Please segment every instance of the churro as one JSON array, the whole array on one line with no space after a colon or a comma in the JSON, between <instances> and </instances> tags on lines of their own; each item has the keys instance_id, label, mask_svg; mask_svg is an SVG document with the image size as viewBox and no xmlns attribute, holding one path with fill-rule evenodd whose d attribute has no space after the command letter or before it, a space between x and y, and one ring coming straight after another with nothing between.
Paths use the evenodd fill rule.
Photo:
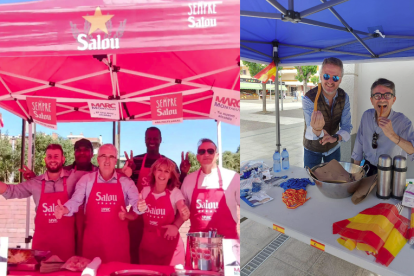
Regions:
<instances>
[{"instance_id":1,"label":"churro","mask_svg":"<svg viewBox=\"0 0 414 276\"><path fill-rule=\"evenodd\" d=\"M317 107L318 99L320 95L322 89L321 88L321 83L319 83L318 86L318 90L314 103L314 112L315 112L317 111Z\"/></svg>"},{"instance_id":2,"label":"churro","mask_svg":"<svg viewBox=\"0 0 414 276\"><path fill-rule=\"evenodd\" d=\"M384 106L379 107L381 108L380 113L380 117L382 117L383 107Z\"/></svg>"}]
</instances>

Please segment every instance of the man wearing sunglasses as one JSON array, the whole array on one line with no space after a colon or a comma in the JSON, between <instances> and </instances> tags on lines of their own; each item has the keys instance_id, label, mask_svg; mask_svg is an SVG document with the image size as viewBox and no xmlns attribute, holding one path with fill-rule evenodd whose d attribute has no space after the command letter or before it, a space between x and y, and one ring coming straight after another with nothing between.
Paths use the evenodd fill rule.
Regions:
<instances>
[{"instance_id":1,"label":"man wearing sunglasses","mask_svg":"<svg viewBox=\"0 0 414 276\"><path fill-rule=\"evenodd\" d=\"M340 141L349 141L352 128L349 97L345 91L339 88L344 72L342 61L333 57L324 59L320 72L320 76L322 91L317 102L317 111L314 111L314 104L318 90L317 86L306 93L302 103L305 122L305 126L303 142L304 146L304 166L311 168L321 163L330 161L334 159L339 161L341 157L340 150Z\"/></svg>"},{"instance_id":2,"label":"man wearing sunglasses","mask_svg":"<svg viewBox=\"0 0 414 276\"><path fill-rule=\"evenodd\" d=\"M240 239L237 230L237 224L238 220L237 213L237 206L240 206L240 181L238 175L233 171L226 169L217 167L218 152L215 143L209 139L200 140L197 152L197 159L201 166L200 169L188 175L185 179L181 189L187 205L190 209L190 218L191 226L188 232L207 232L211 229L217 229L217 234L222 235L228 239ZM191 253L187 245L186 260L186 266L189 267Z\"/></svg>"},{"instance_id":3,"label":"man wearing sunglasses","mask_svg":"<svg viewBox=\"0 0 414 276\"><path fill-rule=\"evenodd\" d=\"M91 259L95 257L100 257L103 263L118 261L119 262L130 263L128 222L120 217L120 213L125 213L126 206L131 205L131 209L137 214L141 214L137 208L139 194L137 188L132 180L124 175L119 173L114 169L117 162L117 148L111 144L105 144L99 148L98 155L99 171L84 175L78 182L73 195L70 200L63 204L58 200L55 210L55 215L57 219L62 219L62 216L68 217L73 215L83 203L86 217L83 237L82 256Z\"/></svg>"},{"instance_id":4,"label":"man wearing sunglasses","mask_svg":"<svg viewBox=\"0 0 414 276\"><path fill-rule=\"evenodd\" d=\"M362 117L360 125L358 130L352 155L355 164L359 165L365 156L366 163L370 166L368 177L377 173L377 169L376 165L381 154L388 154L393 158L397 155L402 155L405 157L414 153L414 129L410 120L403 114L392 110L392 105L396 102L395 85L393 82L383 78L380 78L373 83L371 87L371 102L374 108L365 111Z\"/></svg>"}]
</instances>

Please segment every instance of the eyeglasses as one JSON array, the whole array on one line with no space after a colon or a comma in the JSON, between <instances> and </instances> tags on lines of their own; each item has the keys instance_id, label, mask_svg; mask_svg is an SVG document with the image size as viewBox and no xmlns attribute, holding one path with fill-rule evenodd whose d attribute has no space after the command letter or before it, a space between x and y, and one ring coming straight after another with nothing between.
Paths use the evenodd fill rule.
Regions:
<instances>
[{"instance_id":1,"label":"eyeglasses","mask_svg":"<svg viewBox=\"0 0 414 276\"><path fill-rule=\"evenodd\" d=\"M332 80L335 82L338 82L340 79L340 77L338 76L332 76ZM323 77L325 80L329 80L331 76L328 74L324 74Z\"/></svg>"},{"instance_id":2,"label":"eyeglasses","mask_svg":"<svg viewBox=\"0 0 414 276\"><path fill-rule=\"evenodd\" d=\"M379 93L375 93L377 94L372 94L374 95L370 96L376 100L381 100L379 99L383 98L387 100L389 100L395 95L391 93L385 93L383 94Z\"/></svg>"},{"instance_id":3,"label":"eyeglasses","mask_svg":"<svg viewBox=\"0 0 414 276\"><path fill-rule=\"evenodd\" d=\"M104 155L100 155L99 157L98 155L98 158L107 159L109 158L112 162L113 161L117 159L116 157L112 155L108 156Z\"/></svg>"},{"instance_id":4,"label":"eyeglasses","mask_svg":"<svg viewBox=\"0 0 414 276\"><path fill-rule=\"evenodd\" d=\"M378 145L377 141L378 139L379 134L376 133L376 131L373 135L372 146L373 149L377 149Z\"/></svg>"},{"instance_id":5,"label":"eyeglasses","mask_svg":"<svg viewBox=\"0 0 414 276\"><path fill-rule=\"evenodd\" d=\"M208 150L204 149L199 149L198 152L199 155L204 155L206 152L211 155L215 153L215 150L211 148L207 149Z\"/></svg>"}]
</instances>

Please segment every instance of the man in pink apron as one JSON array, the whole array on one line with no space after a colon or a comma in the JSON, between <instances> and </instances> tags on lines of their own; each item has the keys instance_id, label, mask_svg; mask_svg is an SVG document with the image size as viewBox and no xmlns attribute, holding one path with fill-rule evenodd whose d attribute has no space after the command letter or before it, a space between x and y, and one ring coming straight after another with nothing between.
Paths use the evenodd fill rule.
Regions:
<instances>
[{"instance_id":1,"label":"man in pink apron","mask_svg":"<svg viewBox=\"0 0 414 276\"><path fill-rule=\"evenodd\" d=\"M217 160L218 157L217 148L213 141L206 139L202 139L199 144L197 155L197 159L201 166L201 168L187 176L181 188L183 194L186 202L190 209L190 218L191 226L188 232L207 232L211 229L217 229L217 233L224 236L227 239L240 239L237 230L237 224L238 220L237 213L237 206L240 206L240 181L238 175L233 171L217 167ZM186 267L191 267L189 245L187 242L186 263Z\"/></svg>"},{"instance_id":2,"label":"man in pink apron","mask_svg":"<svg viewBox=\"0 0 414 276\"><path fill-rule=\"evenodd\" d=\"M70 173L62 169L65 159L61 146L57 144L50 144L46 150L45 162L47 170L46 173L16 185L10 185L0 182L0 192L6 199L19 198L23 198L33 196L36 207L35 227L32 248L37 250L50 251L65 261L69 258L75 255L75 221L73 217L66 217L61 220L57 220L54 216L54 210L59 202L66 202L74 188L76 181L69 179Z\"/></svg>"},{"instance_id":3,"label":"man in pink apron","mask_svg":"<svg viewBox=\"0 0 414 276\"><path fill-rule=\"evenodd\" d=\"M75 161L71 164L63 167L63 170L72 171L73 175L69 179L73 177L77 179L86 174L91 172L95 172L99 169L90 162L93 156L93 147L92 143L88 140L83 138L75 142L74 147L74 153ZM80 206L79 211L75 215L75 225L76 229L75 236L76 244L75 248L75 252L77 256L81 256L82 254L83 233L85 216L84 213L84 206ZM36 177L35 173L25 166L25 169L18 170L23 173L23 177L27 180Z\"/></svg>"},{"instance_id":4,"label":"man in pink apron","mask_svg":"<svg viewBox=\"0 0 414 276\"><path fill-rule=\"evenodd\" d=\"M131 178L137 185L139 193L143 188L149 185L149 182L147 178L152 164L161 157L166 157L159 153L159 148L162 141L161 132L157 127L149 127L145 133L145 142L147 149L147 153L135 156L133 159L135 167ZM130 247L131 263L135 264L139 264L139 251L140 243L142 239L144 222L143 221L143 216L139 216L137 219L129 222ZM190 165L187 152L185 160L184 158L184 153L182 153L182 161L180 165L181 172L180 177L181 184L188 173L190 169ZM177 172L179 173L178 167L176 167Z\"/></svg>"},{"instance_id":5,"label":"man in pink apron","mask_svg":"<svg viewBox=\"0 0 414 276\"><path fill-rule=\"evenodd\" d=\"M106 144L100 147L98 155L99 170L95 173L91 173L82 177L77 184L76 189L72 197L66 204L57 206L55 210L55 215L58 219L73 215L73 213L78 211L79 206L85 201L85 212L86 218L84 231L82 256L91 259L95 257L100 257L103 263L114 262L130 263L128 226L127 221L120 219L119 213L124 211L127 205L132 205L133 212L140 214L137 209L138 195L138 191L132 180L116 172L115 167L117 160L117 149L111 144Z\"/></svg>"}]
</instances>

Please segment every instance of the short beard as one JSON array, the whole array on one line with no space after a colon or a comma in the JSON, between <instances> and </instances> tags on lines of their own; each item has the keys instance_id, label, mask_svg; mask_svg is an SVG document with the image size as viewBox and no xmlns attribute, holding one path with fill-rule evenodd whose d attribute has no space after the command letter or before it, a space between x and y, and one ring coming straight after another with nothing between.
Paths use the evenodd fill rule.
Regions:
<instances>
[{"instance_id":1,"label":"short beard","mask_svg":"<svg viewBox=\"0 0 414 276\"><path fill-rule=\"evenodd\" d=\"M330 96L336 94L337 90L337 88L335 91L331 92L327 92L322 85L322 88L323 92L329 95Z\"/></svg>"},{"instance_id":2,"label":"short beard","mask_svg":"<svg viewBox=\"0 0 414 276\"><path fill-rule=\"evenodd\" d=\"M46 164L47 171L52 173L56 173L60 171L62 169L63 165L61 162L56 168L52 168L47 165L49 164Z\"/></svg>"}]
</instances>

